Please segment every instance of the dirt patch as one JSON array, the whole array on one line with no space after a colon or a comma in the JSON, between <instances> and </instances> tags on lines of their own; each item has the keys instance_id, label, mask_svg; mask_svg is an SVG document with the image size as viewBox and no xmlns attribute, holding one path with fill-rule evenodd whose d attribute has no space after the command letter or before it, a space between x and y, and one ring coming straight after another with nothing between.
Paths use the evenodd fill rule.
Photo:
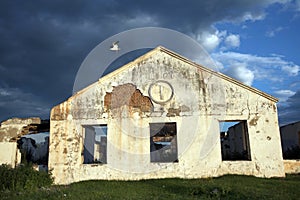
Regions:
<instances>
[{"instance_id":1,"label":"dirt patch","mask_svg":"<svg viewBox=\"0 0 300 200\"><path fill-rule=\"evenodd\" d=\"M180 112L186 112L190 111L190 108L184 105L183 106L179 106L179 108L169 108L168 110L167 117L171 117L180 116Z\"/></svg>"},{"instance_id":2,"label":"dirt patch","mask_svg":"<svg viewBox=\"0 0 300 200\"><path fill-rule=\"evenodd\" d=\"M252 126L256 126L257 124L258 119L259 121L259 116L257 115L251 119L249 123L251 127Z\"/></svg>"},{"instance_id":3,"label":"dirt patch","mask_svg":"<svg viewBox=\"0 0 300 200\"><path fill-rule=\"evenodd\" d=\"M66 120L69 113L69 109L70 110L68 105L65 106L65 104L61 104L56 106L52 109L51 114L51 120Z\"/></svg>"}]
</instances>

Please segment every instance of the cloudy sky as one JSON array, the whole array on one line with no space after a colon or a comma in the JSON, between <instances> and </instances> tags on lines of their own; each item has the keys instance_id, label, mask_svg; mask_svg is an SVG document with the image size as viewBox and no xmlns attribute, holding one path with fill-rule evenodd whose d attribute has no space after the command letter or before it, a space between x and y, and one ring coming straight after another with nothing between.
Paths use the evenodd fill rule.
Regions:
<instances>
[{"instance_id":1,"label":"cloudy sky","mask_svg":"<svg viewBox=\"0 0 300 200\"><path fill-rule=\"evenodd\" d=\"M185 1L173 0L148 1L106 0L85 1L75 0L70 1L46 0L0 0L0 121L13 117L22 117L39 116L45 119L49 117L50 109L72 95L73 84L78 70L83 60L92 49L107 38L120 32L133 28L151 26L168 28L179 31L192 37L202 44L216 62L221 72L279 98L279 117L281 125L300 120L300 41L299 37L300 27L300 0L212 0L208 1L190 0Z\"/></svg>"}]
</instances>

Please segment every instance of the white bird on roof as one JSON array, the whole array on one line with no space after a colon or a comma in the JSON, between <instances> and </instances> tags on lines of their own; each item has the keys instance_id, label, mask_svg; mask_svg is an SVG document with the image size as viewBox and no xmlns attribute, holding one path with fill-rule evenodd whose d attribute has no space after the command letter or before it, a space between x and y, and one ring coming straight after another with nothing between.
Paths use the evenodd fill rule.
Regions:
<instances>
[{"instance_id":1,"label":"white bird on roof","mask_svg":"<svg viewBox=\"0 0 300 200\"><path fill-rule=\"evenodd\" d=\"M118 43L120 42L118 41L114 42L113 42L112 46L110 46L110 50L113 51L119 51L120 49Z\"/></svg>"}]
</instances>

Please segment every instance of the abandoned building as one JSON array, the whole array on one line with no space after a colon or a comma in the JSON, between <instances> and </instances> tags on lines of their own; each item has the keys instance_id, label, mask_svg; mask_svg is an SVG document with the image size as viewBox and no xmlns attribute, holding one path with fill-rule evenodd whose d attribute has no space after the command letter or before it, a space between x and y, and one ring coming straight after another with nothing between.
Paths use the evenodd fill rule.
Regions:
<instances>
[{"instance_id":1,"label":"abandoned building","mask_svg":"<svg viewBox=\"0 0 300 200\"><path fill-rule=\"evenodd\" d=\"M300 173L300 121L289 124L280 127L280 131L282 146L282 150L284 161L285 172L288 173Z\"/></svg>"},{"instance_id":2,"label":"abandoned building","mask_svg":"<svg viewBox=\"0 0 300 200\"><path fill-rule=\"evenodd\" d=\"M64 184L91 179L120 180L134 180L154 178L167 178L171 177L188 178L214 177L226 174L237 174L252 175L260 177L285 177L276 105L277 99L267 94L220 73L211 70L195 63L163 47L158 47L144 55L101 78L96 82L79 91L64 102L54 107L51 111L49 158L49 166L55 179L55 183ZM220 123L235 123L234 127L227 130L221 130ZM224 155L234 154L238 157Z\"/></svg>"},{"instance_id":3,"label":"abandoned building","mask_svg":"<svg viewBox=\"0 0 300 200\"><path fill-rule=\"evenodd\" d=\"M280 132L282 145L282 149L284 158L289 159L300 159L300 121L285 125L280 127Z\"/></svg>"},{"instance_id":4,"label":"abandoned building","mask_svg":"<svg viewBox=\"0 0 300 200\"><path fill-rule=\"evenodd\" d=\"M46 136L42 142L38 143L34 140L30 138L26 138L36 134L47 132L49 136L49 120L42 120L36 116L31 118L23 118L25 119L18 118L14 118L3 121L0 125L0 164L6 164L14 167L22 163L33 163L39 165L39 168L47 169L48 159L48 155L49 137Z\"/></svg>"},{"instance_id":5,"label":"abandoned building","mask_svg":"<svg viewBox=\"0 0 300 200\"><path fill-rule=\"evenodd\" d=\"M282 144L282 150L285 151L290 148L297 146L300 146L300 121L297 122L285 125L280 127L281 138Z\"/></svg>"}]
</instances>

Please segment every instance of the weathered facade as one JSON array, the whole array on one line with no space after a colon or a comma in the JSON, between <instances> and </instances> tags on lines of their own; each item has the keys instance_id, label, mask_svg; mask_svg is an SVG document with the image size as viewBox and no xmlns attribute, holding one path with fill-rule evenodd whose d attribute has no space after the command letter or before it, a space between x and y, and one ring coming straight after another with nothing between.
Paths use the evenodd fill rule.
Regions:
<instances>
[{"instance_id":1,"label":"weathered facade","mask_svg":"<svg viewBox=\"0 0 300 200\"><path fill-rule=\"evenodd\" d=\"M11 142L16 141L24 135L25 135L29 134L30 130L34 130L38 124L41 124L41 119L37 117L33 117L31 118L23 118L25 119L19 118L13 118L2 122L0 128L0 142Z\"/></svg>"},{"instance_id":2,"label":"weathered facade","mask_svg":"<svg viewBox=\"0 0 300 200\"><path fill-rule=\"evenodd\" d=\"M9 165L14 168L15 167L20 163L21 163L21 154L18 149L17 147L17 143L15 142L0 142L0 165L4 164Z\"/></svg>"},{"instance_id":3,"label":"weathered facade","mask_svg":"<svg viewBox=\"0 0 300 200\"><path fill-rule=\"evenodd\" d=\"M50 142L49 153L49 167L52 171L56 183L62 184L91 179L104 179L131 180L174 177L187 178L196 178L216 176L227 174L243 174L264 177L285 176L282 156L276 104L277 100L273 97L222 74L211 70L194 63L181 56L162 47L158 47L143 56L100 79L96 82L75 94L66 101L54 107L51 112ZM247 130L245 135L247 147L247 159L237 160L226 160L222 158L220 132L219 124L225 121L238 121L243 123Z\"/></svg>"},{"instance_id":4,"label":"weathered facade","mask_svg":"<svg viewBox=\"0 0 300 200\"><path fill-rule=\"evenodd\" d=\"M43 145L39 145L40 149L35 147L30 149L28 145L32 145L29 139L23 138L31 134L36 134L42 132L49 131L49 121L45 120L41 120L40 118L36 117L29 118L14 118L3 121L0 125L0 164L6 164L14 167L20 164L22 160L25 162L24 154L27 149L26 157L30 159L28 162L34 162L33 156L31 155L35 154L35 160L41 160L40 157L45 157L43 165L47 163L48 153L48 143L44 143ZM21 159L22 155L23 153L23 158ZM35 145L35 141L33 139L34 143Z\"/></svg>"},{"instance_id":5,"label":"weathered facade","mask_svg":"<svg viewBox=\"0 0 300 200\"><path fill-rule=\"evenodd\" d=\"M21 154L18 148L17 147L17 143L16 141L24 135L28 134L30 127L32 127L31 124L40 124L41 122L40 118L29 118L23 119L17 118L13 118L2 122L0 126L0 165L2 164L6 164L11 166L14 167L20 163L21 163Z\"/></svg>"}]
</instances>

